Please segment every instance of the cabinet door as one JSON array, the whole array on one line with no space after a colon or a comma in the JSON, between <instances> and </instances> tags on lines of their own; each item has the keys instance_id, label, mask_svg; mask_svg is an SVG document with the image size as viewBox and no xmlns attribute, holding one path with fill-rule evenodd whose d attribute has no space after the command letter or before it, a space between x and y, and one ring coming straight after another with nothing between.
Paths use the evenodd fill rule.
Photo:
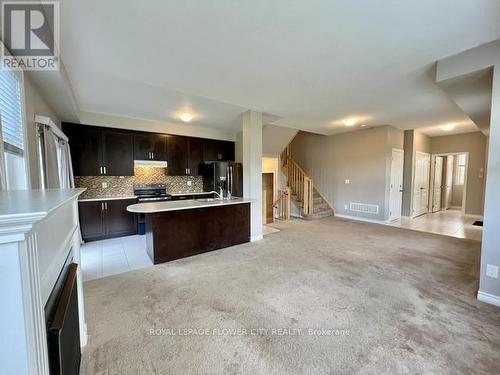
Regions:
<instances>
[{"instance_id":1,"label":"cabinet door","mask_svg":"<svg viewBox=\"0 0 500 375\"><path fill-rule=\"evenodd\" d=\"M106 236L111 237L129 235L137 234L137 215L126 210L127 206L136 203L135 199L131 199L129 200L109 200L105 202L106 228Z\"/></svg>"},{"instance_id":2,"label":"cabinet door","mask_svg":"<svg viewBox=\"0 0 500 375\"><path fill-rule=\"evenodd\" d=\"M224 161L235 161L235 143L230 141L224 141L222 146L222 150Z\"/></svg>"},{"instance_id":3,"label":"cabinet door","mask_svg":"<svg viewBox=\"0 0 500 375\"><path fill-rule=\"evenodd\" d=\"M206 140L204 143L204 161L213 161L222 160L218 158L219 156L219 142L214 140Z\"/></svg>"},{"instance_id":4,"label":"cabinet door","mask_svg":"<svg viewBox=\"0 0 500 375\"><path fill-rule=\"evenodd\" d=\"M126 132L122 132L111 130L106 130L102 129L103 155L103 162L105 169L105 175L114 176L133 176L134 174L133 136L132 133Z\"/></svg>"},{"instance_id":5,"label":"cabinet door","mask_svg":"<svg viewBox=\"0 0 500 375\"><path fill-rule=\"evenodd\" d=\"M153 150L152 148L153 156L153 160L160 161L165 161L168 159L167 150L167 137L164 135L156 134L152 136L152 140Z\"/></svg>"},{"instance_id":6,"label":"cabinet door","mask_svg":"<svg viewBox=\"0 0 500 375\"><path fill-rule=\"evenodd\" d=\"M74 176L97 176L102 174L102 147L101 132L100 128L89 126L82 126L77 124L63 123L63 130L69 138L69 142L71 153L73 168Z\"/></svg>"},{"instance_id":7,"label":"cabinet door","mask_svg":"<svg viewBox=\"0 0 500 375\"><path fill-rule=\"evenodd\" d=\"M189 148L188 138L179 136L169 136L168 141L168 167L167 169L168 175L186 175L188 166L188 146Z\"/></svg>"},{"instance_id":8,"label":"cabinet door","mask_svg":"<svg viewBox=\"0 0 500 375\"><path fill-rule=\"evenodd\" d=\"M151 160L162 161L167 160L167 153L166 136L158 134L139 133L134 135L134 160Z\"/></svg>"},{"instance_id":9,"label":"cabinet door","mask_svg":"<svg viewBox=\"0 0 500 375\"><path fill-rule=\"evenodd\" d=\"M189 159L188 166L189 170L188 171L190 175L199 175L199 164L204 161L203 155L204 151L204 145L202 140L198 139L189 139Z\"/></svg>"},{"instance_id":10,"label":"cabinet door","mask_svg":"<svg viewBox=\"0 0 500 375\"><path fill-rule=\"evenodd\" d=\"M104 214L103 207L103 202L99 201L93 201L91 202L79 202L79 210L80 226L82 234L83 240L88 241L101 238L105 236Z\"/></svg>"},{"instance_id":11,"label":"cabinet door","mask_svg":"<svg viewBox=\"0 0 500 375\"><path fill-rule=\"evenodd\" d=\"M149 135L145 134L134 134L134 160L150 160L153 150L153 144L152 139Z\"/></svg>"}]
</instances>

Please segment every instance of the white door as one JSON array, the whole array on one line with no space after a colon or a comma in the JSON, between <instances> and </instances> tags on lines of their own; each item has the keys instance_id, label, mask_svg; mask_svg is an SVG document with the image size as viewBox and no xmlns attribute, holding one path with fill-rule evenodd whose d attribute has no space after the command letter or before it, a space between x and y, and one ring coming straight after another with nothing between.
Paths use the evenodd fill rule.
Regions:
<instances>
[{"instance_id":1,"label":"white door","mask_svg":"<svg viewBox=\"0 0 500 375\"><path fill-rule=\"evenodd\" d=\"M443 171L443 157L437 156L435 159L434 175L433 194L433 203L432 212L437 212L441 210L441 199L443 188L442 184L443 180L442 181Z\"/></svg>"},{"instance_id":2,"label":"white door","mask_svg":"<svg viewBox=\"0 0 500 375\"><path fill-rule=\"evenodd\" d=\"M428 212L429 192L430 159L430 155L425 153L418 152L416 153L415 172L414 192L413 211L413 217L418 216Z\"/></svg>"},{"instance_id":3,"label":"white door","mask_svg":"<svg viewBox=\"0 0 500 375\"><path fill-rule=\"evenodd\" d=\"M404 150L393 149L392 152L391 175L390 196L390 211L389 220L392 221L401 218L402 206L403 182Z\"/></svg>"},{"instance_id":4,"label":"white door","mask_svg":"<svg viewBox=\"0 0 500 375\"><path fill-rule=\"evenodd\" d=\"M443 205L445 209L449 209L451 205L452 195L453 180L454 160L454 156L452 155L448 155L446 159L446 168L444 194L444 200Z\"/></svg>"}]
</instances>

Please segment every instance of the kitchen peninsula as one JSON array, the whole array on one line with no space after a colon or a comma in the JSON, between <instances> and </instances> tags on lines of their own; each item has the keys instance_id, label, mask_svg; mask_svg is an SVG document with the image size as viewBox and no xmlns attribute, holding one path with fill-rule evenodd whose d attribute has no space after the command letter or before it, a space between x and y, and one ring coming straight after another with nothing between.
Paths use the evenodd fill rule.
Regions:
<instances>
[{"instance_id":1,"label":"kitchen peninsula","mask_svg":"<svg viewBox=\"0 0 500 375\"><path fill-rule=\"evenodd\" d=\"M135 204L127 207L127 211L135 213L145 214L146 224L146 232L147 252L153 263L157 264L235 245L250 241L250 206L251 200L240 198L233 198L228 200L208 199L196 199L177 201L167 201Z\"/></svg>"}]
</instances>

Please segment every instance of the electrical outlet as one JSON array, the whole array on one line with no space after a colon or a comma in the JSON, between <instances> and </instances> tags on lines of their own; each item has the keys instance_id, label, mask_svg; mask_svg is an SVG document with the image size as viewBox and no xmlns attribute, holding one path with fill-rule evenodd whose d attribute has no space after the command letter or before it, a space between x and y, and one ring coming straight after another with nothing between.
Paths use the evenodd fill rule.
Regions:
<instances>
[{"instance_id":1,"label":"electrical outlet","mask_svg":"<svg viewBox=\"0 0 500 375\"><path fill-rule=\"evenodd\" d=\"M499 267L499 266L488 264L487 265L486 272L486 276L498 279Z\"/></svg>"},{"instance_id":2,"label":"electrical outlet","mask_svg":"<svg viewBox=\"0 0 500 375\"><path fill-rule=\"evenodd\" d=\"M192 181L190 180L187 181L187 186L192 186Z\"/></svg>"},{"instance_id":3,"label":"electrical outlet","mask_svg":"<svg viewBox=\"0 0 500 375\"><path fill-rule=\"evenodd\" d=\"M106 182L102 182L102 188L107 188L108 187L108 183Z\"/></svg>"},{"instance_id":4,"label":"electrical outlet","mask_svg":"<svg viewBox=\"0 0 500 375\"><path fill-rule=\"evenodd\" d=\"M345 182L345 184L350 184L350 179L346 179Z\"/></svg>"}]
</instances>

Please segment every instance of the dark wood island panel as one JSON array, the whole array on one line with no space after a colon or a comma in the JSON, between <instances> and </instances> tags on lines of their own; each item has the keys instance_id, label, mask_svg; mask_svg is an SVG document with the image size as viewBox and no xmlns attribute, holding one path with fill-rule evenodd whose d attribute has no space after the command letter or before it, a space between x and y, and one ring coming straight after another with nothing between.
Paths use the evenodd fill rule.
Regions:
<instances>
[{"instance_id":1,"label":"dark wood island panel","mask_svg":"<svg viewBox=\"0 0 500 375\"><path fill-rule=\"evenodd\" d=\"M250 241L250 203L236 204L160 212L146 214L146 230L147 252L153 263L157 264L231 246Z\"/></svg>"}]
</instances>

